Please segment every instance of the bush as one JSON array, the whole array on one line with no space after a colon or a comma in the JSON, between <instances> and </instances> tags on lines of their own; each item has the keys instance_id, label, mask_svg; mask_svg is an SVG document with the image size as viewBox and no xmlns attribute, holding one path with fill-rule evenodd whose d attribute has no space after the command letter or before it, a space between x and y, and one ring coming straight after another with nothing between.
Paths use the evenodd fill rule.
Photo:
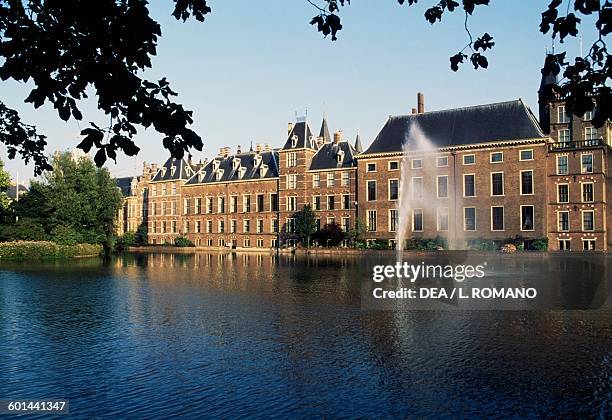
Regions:
<instances>
[{"instance_id":1,"label":"bush","mask_svg":"<svg viewBox=\"0 0 612 420\"><path fill-rule=\"evenodd\" d=\"M178 247L193 247L195 246L193 242L192 242L187 238L183 236L180 236L176 238L174 242L174 245Z\"/></svg>"},{"instance_id":2,"label":"bush","mask_svg":"<svg viewBox=\"0 0 612 420\"><path fill-rule=\"evenodd\" d=\"M492 240L486 239L477 239L469 241L469 248L474 250L485 251L495 251L499 248L496 242Z\"/></svg>"},{"instance_id":3,"label":"bush","mask_svg":"<svg viewBox=\"0 0 612 420\"><path fill-rule=\"evenodd\" d=\"M148 230L147 225L143 222L138 228L134 238L135 239L134 244L135 245L139 246L144 245L146 245L148 241Z\"/></svg>"},{"instance_id":4,"label":"bush","mask_svg":"<svg viewBox=\"0 0 612 420\"><path fill-rule=\"evenodd\" d=\"M89 244L61 245L48 241L18 241L16 242L8 242L0 243L0 259L11 260L29 260L52 259L60 259L90 256L98 256L102 251L102 246Z\"/></svg>"},{"instance_id":5,"label":"bush","mask_svg":"<svg viewBox=\"0 0 612 420\"><path fill-rule=\"evenodd\" d=\"M534 240L530 243L529 249L531 250L538 251L547 251L548 249L548 238L539 238Z\"/></svg>"},{"instance_id":6,"label":"bush","mask_svg":"<svg viewBox=\"0 0 612 420\"><path fill-rule=\"evenodd\" d=\"M379 239L377 239L370 243L370 244L368 248L370 249L379 250L386 250L390 249L389 245L387 240Z\"/></svg>"},{"instance_id":7,"label":"bush","mask_svg":"<svg viewBox=\"0 0 612 420\"><path fill-rule=\"evenodd\" d=\"M60 224L53 228L51 232L51 240L56 243L60 245L75 245L79 243L83 242L83 238L76 230L71 227L66 225Z\"/></svg>"},{"instance_id":8,"label":"bush","mask_svg":"<svg viewBox=\"0 0 612 420\"><path fill-rule=\"evenodd\" d=\"M408 250L428 251L437 250L438 247L440 247L447 249L447 245L445 240L439 236L435 236L437 237L432 239L422 238L413 238L406 240L406 245L405 249Z\"/></svg>"},{"instance_id":9,"label":"bush","mask_svg":"<svg viewBox=\"0 0 612 420\"><path fill-rule=\"evenodd\" d=\"M48 236L41 224L29 218L23 218L14 224L1 226L0 229L0 240L5 241L18 241L22 240L27 241L43 241L48 240Z\"/></svg>"},{"instance_id":10,"label":"bush","mask_svg":"<svg viewBox=\"0 0 612 420\"><path fill-rule=\"evenodd\" d=\"M326 224L321 230L317 232L313 235L313 239L317 241L323 246L337 246L345 239L345 235L340 226L335 223L330 224Z\"/></svg>"},{"instance_id":11,"label":"bush","mask_svg":"<svg viewBox=\"0 0 612 420\"><path fill-rule=\"evenodd\" d=\"M136 234L135 234L131 232L127 232L122 236L118 237L116 241L115 242L114 247L116 251L121 251L125 250L129 247L135 245L136 241Z\"/></svg>"}]
</instances>

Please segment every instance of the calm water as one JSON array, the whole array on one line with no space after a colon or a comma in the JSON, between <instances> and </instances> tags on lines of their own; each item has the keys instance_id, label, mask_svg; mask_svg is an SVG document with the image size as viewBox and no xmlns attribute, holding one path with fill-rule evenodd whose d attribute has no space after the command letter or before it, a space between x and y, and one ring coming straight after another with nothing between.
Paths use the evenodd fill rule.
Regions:
<instances>
[{"instance_id":1,"label":"calm water","mask_svg":"<svg viewBox=\"0 0 612 420\"><path fill-rule=\"evenodd\" d=\"M198 417L296 417L515 416L609 416L612 412L612 311L362 311L360 282L372 261L361 258L306 258L247 255L164 255L128 255L106 263L90 259L68 263L0 264L0 398L69 398L72 417L103 417L159 418L173 416ZM550 267L551 261L529 261L530 267ZM580 259L573 259L568 265L579 267ZM602 274L609 285L610 270Z\"/></svg>"}]
</instances>

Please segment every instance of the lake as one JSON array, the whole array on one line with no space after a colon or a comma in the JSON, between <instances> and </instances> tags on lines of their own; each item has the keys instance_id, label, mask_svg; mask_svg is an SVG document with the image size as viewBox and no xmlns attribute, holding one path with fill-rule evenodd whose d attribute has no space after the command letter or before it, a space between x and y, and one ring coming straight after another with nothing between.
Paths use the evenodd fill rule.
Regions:
<instances>
[{"instance_id":1,"label":"lake","mask_svg":"<svg viewBox=\"0 0 612 420\"><path fill-rule=\"evenodd\" d=\"M608 306L595 310L414 310L400 306L383 310L365 308L362 299L363 281L380 258L359 256L311 256L240 254L127 254L108 261L93 259L62 262L0 263L0 398L68 398L72 418L111 417L149 418L186 417L359 417L452 416L473 417L542 416L609 417L612 394L612 311ZM535 278L566 306L596 290L609 295L612 273L611 256L598 256L588 269L582 256L509 257L493 262L501 276Z\"/></svg>"}]
</instances>

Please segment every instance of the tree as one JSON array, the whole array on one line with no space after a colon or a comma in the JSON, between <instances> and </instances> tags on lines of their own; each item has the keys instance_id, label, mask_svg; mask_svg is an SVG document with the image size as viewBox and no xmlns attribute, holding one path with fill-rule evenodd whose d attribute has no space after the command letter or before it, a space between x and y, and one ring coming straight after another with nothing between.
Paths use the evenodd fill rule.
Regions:
<instances>
[{"instance_id":1,"label":"tree","mask_svg":"<svg viewBox=\"0 0 612 420\"><path fill-rule=\"evenodd\" d=\"M138 228L135 234L134 239L134 244L137 245L145 245L147 244L148 234L148 228L146 223L142 223Z\"/></svg>"},{"instance_id":2,"label":"tree","mask_svg":"<svg viewBox=\"0 0 612 420\"><path fill-rule=\"evenodd\" d=\"M345 238L345 234L339 225L335 223L327 224L320 231L316 233L316 237L322 245L327 246L338 246Z\"/></svg>"},{"instance_id":3,"label":"tree","mask_svg":"<svg viewBox=\"0 0 612 420\"><path fill-rule=\"evenodd\" d=\"M10 201L7 192L10 186L11 180L10 174L4 169L4 162L0 159L0 215L4 215L4 213L8 210L9 202Z\"/></svg>"},{"instance_id":4,"label":"tree","mask_svg":"<svg viewBox=\"0 0 612 420\"><path fill-rule=\"evenodd\" d=\"M364 235L366 231L366 226L361 220L357 220L357 221L354 227L350 229L346 232L346 236L350 241L353 246L355 243L363 241Z\"/></svg>"},{"instance_id":5,"label":"tree","mask_svg":"<svg viewBox=\"0 0 612 420\"><path fill-rule=\"evenodd\" d=\"M551 53L547 54L542 71L543 75L563 75L563 84L550 86L545 94L550 99L557 95L565 99L567 111L581 117L588 111L595 110L593 124L599 128L612 117L612 89L609 82L612 75L612 61L604 38L612 32L612 2L596 0L552 0L541 14L540 32L551 36L553 41L558 38L561 45L568 36L578 37L582 19L592 15L596 16L595 27L598 37L588 50L587 55L575 57L572 63L567 60L567 52ZM441 22L443 17L455 13L463 13L467 43L461 50L450 57L450 66L453 71L458 71L460 65L468 59L476 69L489 67L485 52L495 46L492 36L487 32L476 38L472 35L468 23L478 6L489 6L490 0L430 0L423 17L431 24ZM343 27L339 16L340 8L349 4L351 0L307 0L318 12L310 22L326 37L331 34L331 41L337 40L337 34ZM396 0L400 5L415 6L418 0ZM569 11L572 4L574 11Z\"/></svg>"},{"instance_id":6,"label":"tree","mask_svg":"<svg viewBox=\"0 0 612 420\"><path fill-rule=\"evenodd\" d=\"M293 216L295 219L295 231L300 237L303 243L305 242L307 247L310 245L310 240L313 234L317 231L317 227L316 216L310 205L305 205L301 211L296 212Z\"/></svg>"}]
</instances>

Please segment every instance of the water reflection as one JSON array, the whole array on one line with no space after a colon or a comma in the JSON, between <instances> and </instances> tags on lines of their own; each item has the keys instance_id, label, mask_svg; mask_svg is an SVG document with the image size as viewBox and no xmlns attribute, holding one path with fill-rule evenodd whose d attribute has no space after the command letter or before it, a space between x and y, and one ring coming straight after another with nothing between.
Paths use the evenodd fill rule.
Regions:
<instances>
[{"instance_id":1,"label":"water reflection","mask_svg":"<svg viewBox=\"0 0 612 420\"><path fill-rule=\"evenodd\" d=\"M245 254L129 254L106 263L96 260L24 265L0 264L0 341L2 345L0 395L8 397L40 396L71 398L71 412L78 417L115 416L142 418L177 416L312 416L556 416L603 416L609 408L612 346L612 311L364 311L361 307L361 280L371 275L371 265L383 263L385 258L288 256ZM541 257L498 260L501 275L535 277L541 282L552 273L571 272L577 280L600 277L609 282L609 272L575 259ZM566 278L567 288L551 282L559 298L569 300L588 291L584 283Z\"/></svg>"}]
</instances>

